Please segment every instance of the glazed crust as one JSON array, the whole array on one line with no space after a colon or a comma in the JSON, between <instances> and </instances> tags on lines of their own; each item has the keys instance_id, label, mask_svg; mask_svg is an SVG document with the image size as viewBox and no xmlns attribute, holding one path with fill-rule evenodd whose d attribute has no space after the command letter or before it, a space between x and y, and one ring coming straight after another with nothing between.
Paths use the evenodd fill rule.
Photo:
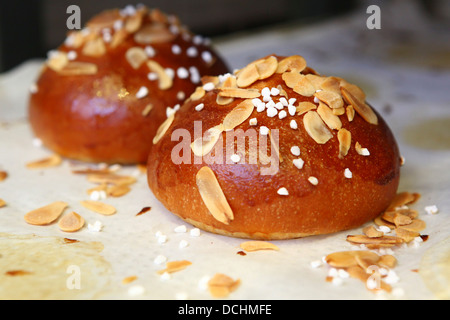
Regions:
<instances>
[{"instance_id":1,"label":"glazed crust","mask_svg":"<svg viewBox=\"0 0 450 320\"><path fill-rule=\"evenodd\" d=\"M282 160L279 164L279 169L274 175L261 175L263 165L259 160L255 165L248 160L250 145L245 143L246 160L235 164L230 162L230 153L226 153L226 146L233 146L235 142L226 139L226 132L221 133L224 143L216 143L214 153L223 148L222 163L206 163L205 157L195 163L194 154L190 153L188 163L174 163L174 155L179 155L181 139L177 129L186 129L194 138L194 121L202 121L202 132L221 123L227 114L245 99L236 99L227 105L217 105L216 100L219 88L208 92L199 100L188 99L176 114L172 124L159 142L154 145L148 161L148 182L151 190L167 209L188 222L207 231L235 237L259 239L284 239L331 233L357 227L374 218L389 206L396 193L399 181L400 154L394 137L384 120L376 113L378 124L370 124L357 113L351 122L345 115L339 116L343 127L351 132L352 142L347 154L339 158L339 144L336 130L332 130L332 138L324 144L316 143L306 131L302 121L305 114L284 118L268 117L265 112L257 112L256 108L247 120L235 128L245 131L263 126L279 130L279 153ZM233 219L226 224L214 218L203 201L196 182L196 174L204 165L212 169L234 215ZM270 78L257 81L247 88L260 90L265 87L273 88L281 85L289 98L297 98L297 105L301 100L314 103L314 97L304 97L285 85L281 74L274 73ZM292 146L299 146L304 164L300 170L292 164L295 157L290 150ZM354 149L356 142L370 151L370 156L363 156ZM288 125L291 118L298 122L298 129L293 129ZM284 186L290 195L281 195L276 192ZM346 167L352 171L352 177L348 178L343 174ZM318 178L318 184L314 185L307 179L312 176ZM249 123L250 118L257 118L257 125L252 127ZM201 102L205 107L200 111L193 109Z\"/></svg>"},{"instance_id":2,"label":"glazed crust","mask_svg":"<svg viewBox=\"0 0 450 320\"><path fill-rule=\"evenodd\" d=\"M31 94L29 104L29 118L34 134L43 141L45 146L65 157L84 161L129 164L146 162L153 137L157 129L166 116L167 107L173 108L191 94L197 85L201 75L211 74L215 75L225 73L228 69L223 61L205 41L194 41L194 35L182 27L174 17L170 19L160 11L142 9L138 12L144 11L140 29L152 23L165 28L166 35L169 28L176 27L178 31L164 41L137 43L134 36L137 32L129 33L117 44L105 41L106 53L96 56L83 54L83 45L74 44L67 40L57 51L76 55L75 61L92 63L98 68L94 74L64 75L45 64L36 83L37 92ZM126 51L133 47L145 48L148 46L156 53L147 59L155 61L164 68L171 68L174 72L173 83L168 89L160 90L158 80L151 80L147 77L151 71L145 62L135 69L126 58ZM90 23L99 29L91 28L91 33L87 36L92 38L92 34L102 34L103 30L114 30L113 23L123 18L119 10L109 10L93 18ZM186 78L177 76L177 71L181 66L189 72ZM142 98L135 96L143 85L149 92ZM188 70L194 66L198 73L197 80L193 80L193 73ZM188 56L185 52L192 47L195 53ZM173 51L174 45L178 45L179 53ZM150 112L144 111L149 105L153 106ZM72 34L76 40L81 32ZM207 55L206 60L201 56L205 51Z\"/></svg>"}]
</instances>

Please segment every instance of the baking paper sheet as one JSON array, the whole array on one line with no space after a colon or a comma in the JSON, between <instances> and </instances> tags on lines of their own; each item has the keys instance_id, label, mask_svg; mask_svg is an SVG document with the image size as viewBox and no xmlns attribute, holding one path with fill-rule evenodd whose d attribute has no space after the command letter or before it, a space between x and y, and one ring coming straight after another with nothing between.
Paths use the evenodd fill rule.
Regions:
<instances>
[{"instance_id":1,"label":"baking paper sheet","mask_svg":"<svg viewBox=\"0 0 450 320\"><path fill-rule=\"evenodd\" d=\"M0 209L0 299L213 299L202 284L207 276L223 273L241 281L239 288L229 295L229 299L422 299L450 298L436 283L450 287L448 258L450 230L450 99L449 95L450 73L450 54L448 34L433 31L435 38L427 37L430 26L421 16L415 23L421 27L405 31L404 26L384 25L381 30L368 30L365 26L366 14L362 12L313 26L291 25L213 40L216 47L232 68L240 68L255 59L274 53L281 55L301 54L318 73L341 76L360 85L367 93L369 102L380 112L395 134L406 162L401 171L400 191L419 192L423 197L411 207L418 210L427 227L422 233L429 235L428 240L415 247L408 246L393 249L399 265L394 269L400 280L393 285L396 294L376 294L369 292L358 279L344 279L339 286L326 281L327 267L312 268L311 264L331 252L354 249L345 239L348 234L360 234L362 228L329 235L274 242L281 250L248 252L245 256L238 254L242 240L202 232L197 238L188 234L192 227L168 212L154 197L147 186L146 177L134 167L122 167L118 173L135 175L138 180L128 195L118 198L108 198L104 201L117 207L117 214L103 217L82 207L79 200L88 200L86 190L94 186L82 175L75 175L70 171L79 164L66 160L57 168L32 170L25 168L26 163L49 155L50 151L33 145L33 136L27 121L28 90L35 80L42 61L29 61L0 77L0 170L8 171L9 177L0 184L0 198L6 200L7 206ZM103 228L100 232L91 231L86 227L75 233L64 233L54 224L47 226L32 226L23 221L25 213L54 201L66 201L71 209L85 217L86 225L101 221ZM156 272L165 266L156 264L154 260L160 254L170 260L189 260L193 264L165 280ZM428 216L423 207L436 204L440 212ZM5 274L11 270L27 270L29 274L13 277ZM411 42L399 41L405 32L411 32ZM187 233L173 232L179 224L187 227ZM166 243L158 243L157 233L166 234ZM141 209L148 206L152 208L149 212L136 216ZM131 276L137 277L130 283L124 284L121 280ZM182 239L188 243L185 248L178 247ZM76 239L80 242L68 243L64 238Z\"/></svg>"}]
</instances>

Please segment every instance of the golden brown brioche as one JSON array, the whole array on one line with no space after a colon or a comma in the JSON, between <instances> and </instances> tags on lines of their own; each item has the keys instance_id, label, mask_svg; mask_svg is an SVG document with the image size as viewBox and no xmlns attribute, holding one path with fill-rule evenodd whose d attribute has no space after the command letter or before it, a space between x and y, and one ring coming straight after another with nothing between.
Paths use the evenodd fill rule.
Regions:
<instances>
[{"instance_id":1,"label":"golden brown brioche","mask_svg":"<svg viewBox=\"0 0 450 320\"><path fill-rule=\"evenodd\" d=\"M148 162L148 182L152 191L167 209L195 226L215 233L237 237L259 239L284 239L331 233L357 227L374 218L389 206L396 193L399 181L400 154L394 137L383 119L365 101L365 95L360 88L340 78L319 75L299 56L284 57L270 56L254 62L230 75L202 78L203 83L178 111L163 123L156 137ZM248 137L244 144L242 132ZM257 137L258 149L253 138Z\"/></svg>"},{"instance_id":2,"label":"golden brown brioche","mask_svg":"<svg viewBox=\"0 0 450 320\"><path fill-rule=\"evenodd\" d=\"M228 68L203 37L193 34L184 27L175 16L169 16L156 9L127 6L124 10L114 9L103 12L91 19L83 30L68 33L65 43L49 55L30 98L29 117L35 135L42 140L45 146L66 157L84 161L114 163L145 163L153 137L161 122L189 96L199 84L202 75L217 75L227 72Z\"/></svg>"}]
</instances>

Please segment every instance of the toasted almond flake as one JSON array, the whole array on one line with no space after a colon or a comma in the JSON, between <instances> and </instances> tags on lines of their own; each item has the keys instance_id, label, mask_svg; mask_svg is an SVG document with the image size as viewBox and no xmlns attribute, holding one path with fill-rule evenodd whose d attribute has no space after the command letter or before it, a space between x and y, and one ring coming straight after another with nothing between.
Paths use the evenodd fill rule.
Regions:
<instances>
[{"instance_id":1,"label":"toasted almond flake","mask_svg":"<svg viewBox=\"0 0 450 320\"><path fill-rule=\"evenodd\" d=\"M147 63L148 68L152 71L156 73L158 77L158 81L159 89L164 90L171 88L173 84L173 80L163 67L157 62L153 60L148 60Z\"/></svg>"},{"instance_id":2,"label":"toasted almond flake","mask_svg":"<svg viewBox=\"0 0 450 320\"><path fill-rule=\"evenodd\" d=\"M71 212L65 215L59 220L58 225L61 230L65 232L75 232L79 230L83 227L85 222L83 218L78 214L74 212Z\"/></svg>"},{"instance_id":3,"label":"toasted almond flake","mask_svg":"<svg viewBox=\"0 0 450 320\"><path fill-rule=\"evenodd\" d=\"M287 71L291 71L294 70L298 72L300 72L304 70L307 64L305 59L301 56L297 55L293 55L285 58L280 61L277 68L276 73L283 73Z\"/></svg>"},{"instance_id":4,"label":"toasted almond flake","mask_svg":"<svg viewBox=\"0 0 450 320\"><path fill-rule=\"evenodd\" d=\"M106 48L102 38L98 37L98 38L93 39L86 42L83 47L82 52L85 56L99 57L105 54L106 52Z\"/></svg>"},{"instance_id":5,"label":"toasted almond flake","mask_svg":"<svg viewBox=\"0 0 450 320\"><path fill-rule=\"evenodd\" d=\"M204 203L207 208L213 217L220 222L225 224L229 224L234 218L233 212L229 205L220 185L213 171L208 167L204 166L197 172L196 179L196 183L198 187L199 192Z\"/></svg>"},{"instance_id":6,"label":"toasted almond flake","mask_svg":"<svg viewBox=\"0 0 450 320\"><path fill-rule=\"evenodd\" d=\"M225 117L223 121L223 127L224 131L228 131L233 129L248 119L252 113L254 109L253 103L251 99L246 99L240 103L229 112Z\"/></svg>"},{"instance_id":7,"label":"toasted almond flake","mask_svg":"<svg viewBox=\"0 0 450 320\"><path fill-rule=\"evenodd\" d=\"M378 120L377 116L370 106L365 103L365 101L358 99L351 94L348 90L342 87L341 88L342 96L348 104L351 104L358 114L365 120L369 123L372 124L376 125L378 124Z\"/></svg>"},{"instance_id":8,"label":"toasted almond flake","mask_svg":"<svg viewBox=\"0 0 450 320\"><path fill-rule=\"evenodd\" d=\"M171 32L167 29L165 25L161 23L152 23L144 26L134 34L134 39L137 43L142 44L150 44L157 43L170 42L175 39L176 35Z\"/></svg>"},{"instance_id":9,"label":"toasted almond flake","mask_svg":"<svg viewBox=\"0 0 450 320\"><path fill-rule=\"evenodd\" d=\"M107 172L109 173L98 173L88 174L87 176L87 180L91 182L103 184L124 185L128 185L132 184L136 182L136 178L131 176L124 175L120 175L115 173L111 173Z\"/></svg>"},{"instance_id":10,"label":"toasted almond flake","mask_svg":"<svg viewBox=\"0 0 450 320\"><path fill-rule=\"evenodd\" d=\"M5 171L0 171L0 182L4 180L8 177L8 173Z\"/></svg>"},{"instance_id":11,"label":"toasted almond flake","mask_svg":"<svg viewBox=\"0 0 450 320\"><path fill-rule=\"evenodd\" d=\"M127 32L132 33L136 32L141 26L143 20L144 10L137 10L135 14L128 17L127 18L125 23L124 28Z\"/></svg>"},{"instance_id":12,"label":"toasted almond flake","mask_svg":"<svg viewBox=\"0 0 450 320\"><path fill-rule=\"evenodd\" d=\"M234 88L231 88L225 87L220 89L219 95L223 97L241 98L246 99L251 99L260 97L260 91L257 89Z\"/></svg>"},{"instance_id":13,"label":"toasted almond flake","mask_svg":"<svg viewBox=\"0 0 450 320\"><path fill-rule=\"evenodd\" d=\"M379 237L383 236L384 234L384 233L378 230L372 225L363 228L363 233L370 238Z\"/></svg>"},{"instance_id":14,"label":"toasted almond flake","mask_svg":"<svg viewBox=\"0 0 450 320\"><path fill-rule=\"evenodd\" d=\"M273 75L277 69L278 65L278 60L273 56L272 56L257 63L256 64L256 68L258 72L259 76L259 80L265 79Z\"/></svg>"},{"instance_id":15,"label":"toasted almond flake","mask_svg":"<svg viewBox=\"0 0 450 320\"><path fill-rule=\"evenodd\" d=\"M346 268L358 265L357 257L364 259L368 261L373 261L374 264L379 260L379 256L375 253L371 251L365 250L357 250L353 251L345 251L335 252L330 254L325 257L325 262L329 265L336 268Z\"/></svg>"},{"instance_id":16,"label":"toasted almond flake","mask_svg":"<svg viewBox=\"0 0 450 320\"><path fill-rule=\"evenodd\" d=\"M340 82L339 78L330 76L323 79L319 85L319 88L324 91L321 92L332 92L340 96L341 96L340 87Z\"/></svg>"},{"instance_id":17,"label":"toasted almond flake","mask_svg":"<svg viewBox=\"0 0 450 320\"><path fill-rule=\"evenodd\" d=\"M128 284L136 280L137 278L137 276L133 275L134 276L129 276L122 279L122 284Z\"/></svg>"},{"instance_id":18,"label":"toasted almond flake","mask_svg":"<svg viewBox=\"0 0 450 320\"><path fill-rule=\"evenodd\" d=\"M206 92L202 86L198 86L195 91L191 94L190 99L194 101L201 99L205 94Z\"/></svg>"},{"instance_id":19,"label":"toasted almond flake","mask_svg":"<svg viewBox=\"0 0 450 320\"><path fill-rule=\"evenodd\" d=\"M84 75L93 75L97 73L98 69L97 65L93 63L76 61L70 61L60 70L57 72L61 75L67 76Z\"/></svg>"},{"instance_id":20,"label":"toasted almond flake","mask_svg":"<svg viewBox=\"0 0 450 320\"><path fill-rule=\"evenodd\" d=\"M326 143L333 136L326 126L317 112L313 111L309 111L303 116L303 121L305 129L311 138L315 140L317 143L322 144Z\"/></svg>"},{"instance_id":21,"label":"toasted almond flake","mask_svg":"<svg viewBox=\"0 0 450 320\"><path fill-rule=\"evenodd\" d=\"M227 105L234 101L234 98L232 97L225 97L218 95L217 95L216 99L216 103L219 105Z\"/></svg>"},{"instance_id":22,"label":"toasted almond flake","mask_svg":"<svg viewBox=\"0 0 450 320\"><path fill-rule=\"evenodd\" d=\"M172 113L159 127L153 139L153 144L155 144L159 142L159 141L164 135L171 125L174 119L175 115L175 113Z\"/></svg>"},{"instance_id":23,"label":"toasted almond flake","mask_svg":"<svg viewBox=\"0 0 450 320\"><path fill-rule=\"evenodd\" d=\"M300 75L300 79L298 83L293 87L293 90L297 93L306 97L309 97L313 95L316 91L316 90L314 86L304 75Z\"/></svg>"},{"instance_id":24,"label":"toasted almond flake","mask_svg":"<svg viewBox=\"0 0 450 320\"><path fill-rule=\"evenodd\" d=\"M25 165L29 169L39 169L53 167L58 166L62 163L62 159L58 154L54 154L50 156L39 160L30 162Z\"/></svg>"},{"instance_id":25,"label":"toasted almond flake","mask_svg":"<svg viewBox=\"0 0 450 320\"><path fill-rule=\"evenodd\" d=\"M322 89L321 88L322 84L326 79L327 78L318 75L312 74L306 74L305 76L312 84L316 90L320 90L318 89L324 90Z\"/></svg>"},{"instance_id":26,"label":"toasted almond flake","mask_svg":"<svg viewBox=\"0 0 450 320\"><path fill-rule=\"evenodd\" d=\"M54 51L51 55L47 61L47 65L53 70L58 72L64 68L69 62L69 60L66 52L58 51Z\"/></svg>"},{"instance_id":27,"label":"toasted almond flake","mask_svg":"<svg viewBox=\"0 0 450 320\"><path fill-rule=\"evenodd\" d=\"M288 87L293 89L301 80L304 76L301 74L296 70L293 70L289 72L284 72L282 75L282 79L283 79L285 83Z\"/></svg>"},{"instance_id":28,"label":"toasted almond flake","mask_svg":"<svg viewBox=\"0 0 450 320\"><path fill-rule=\"evenodd\" d=\"M82 200L84 201L80 201L81 205L87 209L103 215L112 215L116 213L116 208L113 206L99 201L87 200Z\"/></svg>"},{"instance_id":29,"label":"toasted almond flake","mask_svg":"<svg viewBox=\"0 0 450 320\"><path fill-rule=\"evenodd\" d=\"M298 115L300 115L309 111L314 110L317 108L316 104L306 101L302 101L304 102L300 102L296 108L296 111Z\"/></svg>"},{"instance_id":30,"label":"toasted almond flake","mask_svg":"<svg viewBox=\"0 0 450 320\"><path fill-rule=\"evenodd\" d=\"M337 135L339 143L339 158L341 158L341 159L346 156L351 145L351 132L344 128L339 129L339 130Z\"/></svg>"},{"instance_id":31,"label":"toasted almond flake","mask_svg":"<svg viewBox=\"0 0 450 320\"><path fill-rule=\"evenodd\" d=\"M106 192L108 196L116 197L120 197L125 195L132 190L131 189L128 185L118 184L120 185L115 185L111 186L106 189Z\"/></svg>"},{"instance_id":32,"label":"toasted almond flake","mask_svg":"<svg viewBox=\"0 0 450 320\"><path fill-rule=\"evenodd\" d=\"M395 236L389 236L383 235L385 236L375 238L371 238L365 235L348 235L347 237L347 241L354 243L363 244L382 244L395 245L400 244L404 241L400 238Z\"/></svg>"},{"instance_id":33,"label":"toasted almond flake","mask_svg":"<svg viewBox=\"0 0 450 320\"><path fill-rule=\"evenodd\" d=\"M214 297L219 298L224 298L228 296L232 292L237 289L240 283L240 280L235 280L228 276L220 273L216 273L207 283L210 294Z\"/></svg>"},{"instance_id":34,"label":"toasted almond flake","mask_svg":"<svg viewBox=\"0 0 450 320\"><path fill-rule=\"evenodd\" d=\"M112 48L116 48L118 46L128 37L129 33L124 29L120 29L116 31L115 32L112 37L110 44L111 49Z\"/></svg>"},{"instance_id":35,"label":"toasted almond flake","mask_svg":"<svg viewBox=\"0 0 450 320\"><path fill-rule=\"evenodd\" d=\"M50 204L37 209L31 211L25 214L24 218L27 223L34 225L46 225L51 223L55 221L61 215L64 210L68 205L67 203L61 201L57 201Z\"/></svg>"},{"instance_id":36,"label":"toasted almond flake","mask_svg":"<svg viewBox=\"0 0 450 320\"><path fill-rule=\"evenodd\" d=\"M348 82L345 80L340 78L339 80L340 82L340 86L343 88L353 96L360 101L364 101L366 100L366 96L363 90L357 86Z\"/></svg>"},{"instance_id":37,"label":"toasted almond flake","mask_svg":"<svg viewBox=\"0 0 450 320\"><path fill-rule=\"evenodd\" d=\"M157 273L161 275L165 273L172 273L180 271L192 264L190 261L186 260L180 260L178 261L170 261L166 263L166 268L158 271Z\"/></svg>"},{"instance_id":38,"label":"toasted almond flake","mask_svg":"<svg viewBox=\"0 0 450 320\"><path fill-rule=\"evenodd\" d=\"M231 75L224 80L221 86L221 87L236 88L237 88L237 80L235 76Z\"/></svg>"},{"instance_id":39,"label":"toasted almond flake","mask_svg":"<svg viewBox=\"0 0 450 320\"><path fill-rule=\"evenodd\" d=\"M346 112L347 118L349 122L353 121L355 115L355 111L352 105L348 105L346 108Z\"/></svg>"},{"instance_id":40,"label":"toasted almond flake","mask_svg":"<svg viewBox=\"0 0 450 320\"><path fill-rule=\"evenodd\" d=\"M338 116L334 115L332 109L325 104L323 103L319 103L319 105L317 109L317 112L328 127L331 129L339 130L342 126L342 123Z\"/></svg>"},{"instance_id":41,"label":"toasted almond flake","mask_svg":"<svg viewBox=\"0 0 450 320\"><path fill-rule=\"evenodd\" d=\"M377 264L382 267L389 268L394 268L397 264L397 260L394 256L387 254L380 256L380 259Z\"/></svg>"},{"instance_id":42,"label":"toasted almond flake","mask_svg":"<svg viewBox=\"0 0 450 320\"><path fill-rule=\"evenodd\" d=\"M400 228L410 231L417 232L419 232L425 229L426 228L426 224L425 221L418 219L414 219L412 222L406 225L401 225Z\"/></svg>"},{"instance_id":43,"label":"toasted almond flake","mask_svg":"<svg viewBox=\"0 0 450 320\"><path fill-rule=\"evenodd\" d=\"M401 193L397 193L395 197L389 206L386 211L393 211L397 208L401 207L405 205L409 205L414 203L420 198L420 194L416 193L404 192L399 192Z\"/></svg>"},{"instance_id":44,"label":"toasted almond flake","mask_svg":"<svg viewBox=\"0 0 450 320\"><path fill-rule=\"evenodd\" d=\"M145 108L144 108L142 112L142 116L146 117L151 111L153 108L153 104L149 103L150 104L147 104Z\"/></svg>"},{"instance_id":45,"label":"toasted almond flake","mask_svg":"<svg viewBox=\"0 0 450 320\"><path fill-rule=\"evenodd\" d=\"M367 148L363 148L359 142L356 142L355 145L355 149L358 154L364 156L369 156L370 154L369 150Z\"/></svg>"},{"instance_id":46,"label":"toasted almond flake","mask_svg":"<svg viewBox=\"0 0 450 320\"><path fill-rule=\"evenodd\" d=\"M213 148L219 139L224 129L223 125L221 124L206 130L203 136L196 139L191 143L191 148L193 152L196 156L203 156L209 153Z\"/></svg>"},{"instance_id":47,"label":"toasted almond flake","mask_svg":"<svg viewBox=\"0 0 450 320\"><path fill-rule=\"evenodd\" d=\"M391 229L391 230L395 229L395 225L394 224L387 221L382 218L382 214L374 219L374 223L379 226L387 227Z\"/></svg>"},{"instance_id":48,"label":"toasted almond flake","mask_svg":"<svg viewBox=\"0 0 450 320\"><path fill-rule=\"evenodd\" d=\"M247 241L240 244L240 247L244 250L248 252L262 250L274 250L278 251L279 247L269 242L263 241Z\"/></svg>"},{"instance_id":49,"label":"toasted almond flake","mask_svg":"<svg viewBox=\"0 0 450 320\"><path fill-rule=\"evenodd\" d=\"M242 69L238 71L236 78L236 83L238 87L243 88L247 87L254 83L255 81L259 80L260 74L259 76L258 70L255 63L253 63L248 65Z\"/></svg>"},{"instance_id":50,"label":"toasted almond flake","mask_svg":"<svg viewBox=\"0 0 450 320\"><path fill-rule=\"evenodd\" d=\"M133 69L138 69L147 59L148 58L146 53L144 49L140 47L131 47L126 51L125 55L126 59Z\"/></svg>"},{"instance_id":51,"label":"toasted almond flake","mask_svg":"<svg viewBox=\"0 0 450 320\"><path fill-rule=\"evenodd\" d=\"M402 226L395 229L397 237L401 238L404 242L408 243L412 241L417 237L420 236L420 233L416 231L410 230L408 230Z\"/></svg>"},{"instance_id":52,"label":"toasted almond flake","mask_svg":"<svg viewBox=\"0 0 450 320\"><path fill-rule=\"evenodd\" d=\"M393 219L393 223L398 227L398 226L407 225L411 223L413 219L408 216L400 213L395 213L395 215Z\"/></svg>"},{"instance_id":53,"label":"toasted almond flake","mask_svg":"<svg viewBox=\"0 0 450 320\"><path fill-rule=\"evenodd\" d=\"M322 101L327 104L330 108L334 109L338 108L342 108L344 105L343 99L342 99L341 95L335 92L331 91L322 90L314 93L314 96L318 98L321 102Z\"/></svg>"},{"instance_id":54,"label":"toasted almond flake","mask_svg":"<svg viewBox=\"0 0 450 320\"><path fill-rule=\"evenodd\" d=\"M6 206L6 202L2 199L0 199L0 208L5 207Z\"/></svg>"}]
</instances>

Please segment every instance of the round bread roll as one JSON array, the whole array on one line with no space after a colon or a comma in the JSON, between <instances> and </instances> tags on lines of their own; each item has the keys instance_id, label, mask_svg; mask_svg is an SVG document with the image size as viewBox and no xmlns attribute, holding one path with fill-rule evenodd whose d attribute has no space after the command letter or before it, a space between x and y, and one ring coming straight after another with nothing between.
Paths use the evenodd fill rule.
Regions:
<instances>
[{"instance_id":1,"label":"round bread roll","mask_svg":"<svg viewBox=\"0 0 450 320\"><path fill-rule=\"evenodd\" d=\"M207 39L193 34L184 27L175 16L169 16L156 9L128 6L123 10L116 9L105 11L92 18L82 30L70 32L65 41L57 50L51 52L32 91L29 106L29 119L36 137L40 138L45 146L65 157L83 161L130 164L146 162L156 130L169 113L173 112L198 87L202 75L217 75L227 72L228 68L210 46Z\"/></svg>"},{"instance_id":2,"label":"round bread roll","mask_svg":"<svg viewBox=\"0 0 450 320\"><path fill-rule=\"evenodd\" d=\"M162 124L157 135L147 164L149 188L167 209L193 225L211 232L235 237L257 239L286 239L331 233L357 227L374 218L388 207L396 194L399 181L400 154L395 139L385 121L366 102L364 92L357 86L337 77L320 75L307 65L302 56L281 57L269 56L253 62L232 74L202 78L203 83L178 111Z\"/></svg>"}]
</instances>

